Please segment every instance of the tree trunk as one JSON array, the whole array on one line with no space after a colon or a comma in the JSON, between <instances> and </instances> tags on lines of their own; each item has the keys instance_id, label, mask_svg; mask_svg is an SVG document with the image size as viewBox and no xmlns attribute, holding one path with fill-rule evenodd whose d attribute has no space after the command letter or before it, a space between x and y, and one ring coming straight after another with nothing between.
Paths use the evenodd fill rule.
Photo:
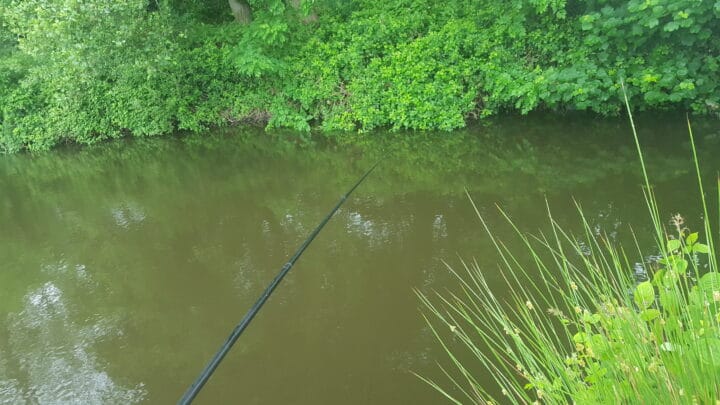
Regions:
<instances>
[{"instance_id":1,"label":"tree trunk","mask_svg":"<svg viewBox=\"0 0 720 405\"><path fill-rule=\"evenodd\" d=\"M249 5L246 0L228 0L231 9L236 21L241 24L245 25L252 22L252 11Z\"/></svg>"},{"instance_id":2,"label":"tree trunk","mask_svg":"<svg viewBox=\"0 0 720 405\"><path fill-rule=\"evenodd\" d=\"M306 24L316 22L318 19L317 12L316 14L315 10L311 10L310 13L302 18L302 22ZM302 0L289 0L288 2L291 7L297 11L302 11Z\"/></svg>"}]
</instances>

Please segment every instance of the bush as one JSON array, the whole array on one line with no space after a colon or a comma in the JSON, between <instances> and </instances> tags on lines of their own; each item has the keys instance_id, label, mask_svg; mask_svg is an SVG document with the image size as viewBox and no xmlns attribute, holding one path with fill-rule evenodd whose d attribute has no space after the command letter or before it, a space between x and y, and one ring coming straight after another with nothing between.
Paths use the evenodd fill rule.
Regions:
<instances>
[{"instance_id":1,"label":"bush","mask_svg":"<svg viewBox=\"0 0 720 405\"><path fill-rule=\"evenodd\" d=\"M714 0L593 1L587 0L513 0L506 2L457 0L441 3L427 0L353 1L300 1L300 11L279 0L252 0L253 22L245 26L232 21L226 3L189 0L74 1L0 0L0 151L45 150L64 140L87 144L127 135L154 136L181 130L200 131L212 126L249 122L299 131L302 138L314 126L326 131L384 128L448 130L464 126L468 120L505 112L588 110L605 115L618 113L617 83L622 79L634 85L630 99L638 109L685 109L704 114L720 111L720 42L711 39L720 36L720 8ZM317 21L304 15L312 10L320 16Z\"/></svg>"}]
</instances>

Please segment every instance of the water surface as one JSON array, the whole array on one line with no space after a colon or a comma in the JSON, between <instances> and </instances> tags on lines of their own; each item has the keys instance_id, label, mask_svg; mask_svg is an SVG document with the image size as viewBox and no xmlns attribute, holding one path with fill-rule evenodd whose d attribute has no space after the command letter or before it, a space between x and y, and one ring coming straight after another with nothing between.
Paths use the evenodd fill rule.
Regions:
<instances>
[{"instance_id":1,"label":"water surface","mask_svg":"<svg viewBox=\"0 0 720 405\"><path fill-rule=\"evenodd\" d=\"M437 364L448 363L423 319L413 289L425 292L457 288L442 261L457 265L459 258L476 259L493 281L498 262L464 192L471 194L497 234L513 248L512 234L494 208L498 203L528 232L544 229L546 198L558 220L572 230L579 229L572 198L582 205L596 230L623 241L632 225L644 245L649 246L636 152L625 120L526 117L505 119L453 133L372 133L353 145L326 141L297 145L290 134L269 134L243 128L187 137L123 141L82 149L69 147L48 154L0 156L0 403L175 403L280 268L351 184L376 160L385 157L379 168L348 200L293 269L202 391L197 403L294 404L436 404L443 399L410 372L445 381ZM681 211L696 229L700 219L683 117L646 117L638 119L650 170L665 216ZM695 125L703 164L711 175L719 169L720 127L715 119Z\"/></svg>"}]
</instances>

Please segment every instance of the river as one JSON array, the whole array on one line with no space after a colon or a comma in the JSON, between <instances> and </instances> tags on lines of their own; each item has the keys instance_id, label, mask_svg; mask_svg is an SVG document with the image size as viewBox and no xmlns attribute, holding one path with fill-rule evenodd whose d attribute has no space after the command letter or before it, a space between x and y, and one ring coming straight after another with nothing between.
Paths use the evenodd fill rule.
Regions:
<instances>
[{"instance_id":1,"label":"river","mask_svg":"<svg viewBox=\"0 0 720 405\"><path fill-rule=\"evenodd\" d=\"M450 363L426 324L414 289L426 293L458 289L443 262L457 266L461 259L476 259L492 281L499 261L472 208L466 189L496 234L522 257L524 251L494 206L498 203L525 232L547 230L546 199L556 219L572 232L580 229L573 199L580 204L594 229L621 243L630 239L631 225L645 254L653 254L641 186L640 168L627 119L531 116L503 118L452 133L372 133L359 135L353 144L325 138L296 143L294 134L235 128L200 135L124 140L83 148L67 146L46 154L0 156L0 403L175 403L289 257L347 189L375 160L383 159L378 168L341 208L285 279L198 396L198 403L289 404L437 404L443 398L411 373L416 373L450 386L439 367ZM684 116L638 116L646 161L665 217L681 211L691 228L700 230L700 211ZM720 161L720 124L715 118L695 122L696 136L711 192Z\"/></svg>"}]
</instances>

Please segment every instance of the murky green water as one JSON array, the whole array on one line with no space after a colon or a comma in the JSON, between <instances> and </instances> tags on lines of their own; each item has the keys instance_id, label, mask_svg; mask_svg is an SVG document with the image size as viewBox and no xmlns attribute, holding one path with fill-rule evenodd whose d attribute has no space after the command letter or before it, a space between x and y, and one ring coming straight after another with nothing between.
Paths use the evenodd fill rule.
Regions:
<instances>
[{"instance_id":1,"label":"murky green water","mask_svg":"<svg viewBox=\"0 0 720 405\"><path fill-rule=\"evenodd\" d=\"M544 198L548 199L558 220L572 229L578 222L572 208L572 197L581 203L596 229L623 240L631 224L641 234L646 225L637 160L625 120L508 118L489 125L449 134L372 134L361 145L345 146L326 142L297 147L280 135L236 131L196 137L118 142L81 150L67 149L40 156L0 156L0 403L72 402L81 403L175 403L290 255L358 176L381 156L387 156L380 167L345 204L290 273L199 395L197 403L292 404L435 404L443 399L410 372L445 381L436 363L448 364L422 318L413 288L425 292L456 287L441 261L458 264L459 258L476 258L492 277L497 260L463 191L467 189L495 229L512 247L513 237L493 208L497 202L527 231L536 231L545 225ZM699 220L683 117L640 117L650 169L666 216L680 210L696 228ZM695 125L704 165L712 175L719 168L720 124L710 119Z\"/></svg>"}]
</instances>

